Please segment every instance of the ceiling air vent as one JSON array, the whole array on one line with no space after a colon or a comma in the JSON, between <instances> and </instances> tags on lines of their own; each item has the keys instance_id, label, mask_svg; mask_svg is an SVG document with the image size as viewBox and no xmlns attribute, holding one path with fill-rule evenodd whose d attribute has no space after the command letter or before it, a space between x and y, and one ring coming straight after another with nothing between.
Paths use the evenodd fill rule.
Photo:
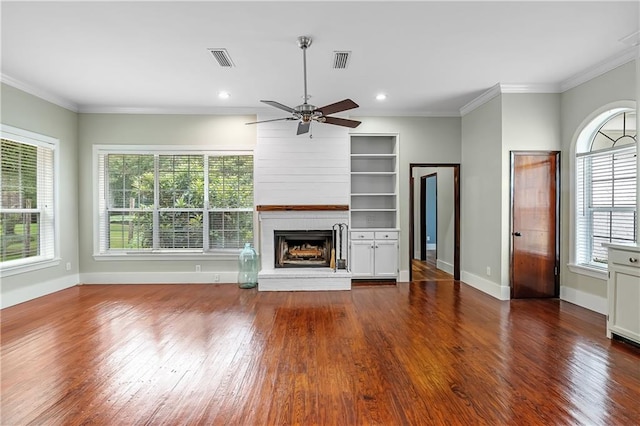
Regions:
<instances>
[{"instance_id":1,"label":"ceiling air vent","mask_svg":"<svg viewBox=\"0 0 640 426\"><path fill-rule=\"evenodd\" d=\"M334 69L346 69L348 65L351 53L350 51L334 51L333 68Z\"/></svg>"},{"instance_id":2,"label":"ceiling air vent","mask_svg":"<svg viewBox=\"0 0 640 426\"><path fill-rule=\"evenodd\" d=\"M226 49L220 48L211 48L208 49L213 56L221 67L233 67L234 65Z\"/></svg>"}]
</instances>

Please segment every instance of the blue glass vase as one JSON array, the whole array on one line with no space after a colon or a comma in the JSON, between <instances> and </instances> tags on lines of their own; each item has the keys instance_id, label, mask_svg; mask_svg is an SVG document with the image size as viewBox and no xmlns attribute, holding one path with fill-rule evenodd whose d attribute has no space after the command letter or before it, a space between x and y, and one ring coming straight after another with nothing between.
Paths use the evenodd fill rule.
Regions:
<instances>
[{"instance_id":1,"label":"blue glass vase","mask_svg":"<svg viewBox=\"0 0 640 426\"><path fill-rule=\"evenodd\" d=\"M250 243L246 243L244 248L239 255L239 260L238 269L239 273L238 278L239 287L245 289L253 288L256 287L258 280L258 257L256 252Z\"/></svg>"}]
</instances>

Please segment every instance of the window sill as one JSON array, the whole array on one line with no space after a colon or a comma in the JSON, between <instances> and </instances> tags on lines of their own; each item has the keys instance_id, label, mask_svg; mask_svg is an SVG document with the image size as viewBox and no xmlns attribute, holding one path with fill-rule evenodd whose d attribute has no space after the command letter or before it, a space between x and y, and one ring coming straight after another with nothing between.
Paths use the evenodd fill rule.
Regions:
<instances>
[{"instance_id":1,"label":"window sill","mask_svg":"<svg viewBox=\"0 0 640 426\"><path fill-rule=\"evenodd\" d=\"M208 253L198 252L150 252L138 253L134 252L122 253L94 254L93 257L96 261L180 261L205 260L211 260L215 261L226 260L237 260L241 250L233 250L234 251Z\"/></svg>"},{"instance_id":2,"label":"window sill","mask_svg":"<svg viewBox=\"0 0 640 426\"><path fill-rule=\"evenodd\" d=\"M608 278L608 273L607 269L603 269L599 268L591 267L585 265L571 264L567 264L570 271L577 274L588 276L593 278L600 279L606 281Z\"/></svg>"},{"instance_id":3,"label":"window sill","mask_svg":"<svg viewBox=\"0 0 640 426\"><path fill-rule=\"evenodd\" d=\"M7 267L3 266L0 272L0 277L4 278L5 277L21 274L38 270L58 266L60 263L60 258L44 260L20 264Z\"/></svg>"}]
</instances>

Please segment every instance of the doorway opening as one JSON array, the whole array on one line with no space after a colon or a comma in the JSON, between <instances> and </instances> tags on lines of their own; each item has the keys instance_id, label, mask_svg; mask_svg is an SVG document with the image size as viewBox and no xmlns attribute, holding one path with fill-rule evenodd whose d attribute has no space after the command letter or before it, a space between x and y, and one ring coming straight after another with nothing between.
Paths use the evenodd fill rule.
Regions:
<instances>
[{"instance_id":1,"label":"doorway opening","mask_svg":"<svg viewBox=\"0 0 640 426\"><path fill-rule=\"evenodd\" d=\"M427 262L435 267L437 266L438 211L437 178L437 172L420 176L420 205L419 209L420 225L420 260Z\"/></svg>"},{"instance_id":2,"label":"doorway opening","mask_svg":"<svg viewBox=\"0 0 640 426\"><path fill-rule=\"evenodd\" d=\"M439 275L451 277L455 280L460 280L460 163L410 163L409 212L409 252L410 256L409 279L414 280L414 274L421 276L423 267L430 268L426 262L432 248L436 259L434 271ZM436 229L429 235L428 205L429 191L428 187L430 176L433 176L437 188L434 192L435 198L431 204L437 206L433 223Z\"/></svg>"}]
</instances>

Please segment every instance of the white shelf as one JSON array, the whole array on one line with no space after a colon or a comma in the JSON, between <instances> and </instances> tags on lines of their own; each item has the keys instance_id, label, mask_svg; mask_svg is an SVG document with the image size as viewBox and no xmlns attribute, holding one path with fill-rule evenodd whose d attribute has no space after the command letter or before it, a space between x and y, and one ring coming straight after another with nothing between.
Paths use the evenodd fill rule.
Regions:
<instances>
[{"instance_id":1,"label":"white shelf","mask_svg":"<svg viewBox=\"0 0 640 426\"><path fill-rule=\"evenodd\" d=\"M376 172L372 171L370 172L351 172L352 175L364 175L362 176L371 175L388 175L388 176L398 174L395 172Z\"/></svg>"},{"instance_id":2,"label":"white shelf","mask_svg":"<svg viewBox=\"0 0 640 426\"><path fill-rule=\"evenodd\" d=\"M397 210L395 209L373 209L375 208L367 209L356 209L352 208L351 211L354 212L394 212Z\"/></svg>"},{"instance_id":3,"label":"white shelf","mask_svg":"<svg viewBox=\"0 0 640 426\"><path fill-rule=\"evenodd\" d=\"M388 228L393 229L397 227L398 191L397 140L395 135L359 135L351 134L351 157L350 161L351 169L351 228L372 229Z\"/></svg>"},{"instance_id":4,"label":"white shelf","mask_svg":"<svg viewBox=\"0 0 640 426\"><path fill-rule=\"evenodd\" d=\"M352 152L351 157L353 158L374 159L394 159L396 156L396 154L353 154Z\"/></svg>"}]
</instances>

